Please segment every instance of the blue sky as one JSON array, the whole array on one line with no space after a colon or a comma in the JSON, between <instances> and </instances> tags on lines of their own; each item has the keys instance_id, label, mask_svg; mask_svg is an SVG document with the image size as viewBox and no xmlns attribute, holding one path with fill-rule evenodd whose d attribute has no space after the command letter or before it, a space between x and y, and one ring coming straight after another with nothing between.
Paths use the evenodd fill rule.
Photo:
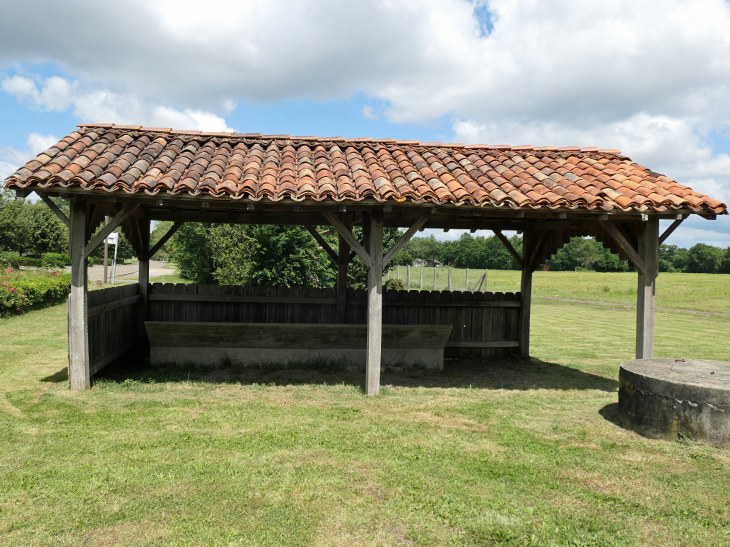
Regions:
<instances>
[{"instance_id":1,"label":"blue sky","mask_svg":"<svg viewBox=\"0 0 730 547\"><path fill-rule=\"evenodd\" d=\"M360 2L263 0L194 2L165 0L91 4L23 3L0 0L0 174L2 178L81 122L112 122L194 129L324 136L371 137L499 144L574 145L619 148L632 159L724 202L730 201L730 15L730 6L723 0L594 3L588 10L584 1L562 0L546 3L529 0L364 0ZM730 247L730 219L687 221L668 241L683 246L701 242ZM20 31L32 19L34 32ZM437 237L459 237L453 231Z\"/></svg>"}]
</instances>

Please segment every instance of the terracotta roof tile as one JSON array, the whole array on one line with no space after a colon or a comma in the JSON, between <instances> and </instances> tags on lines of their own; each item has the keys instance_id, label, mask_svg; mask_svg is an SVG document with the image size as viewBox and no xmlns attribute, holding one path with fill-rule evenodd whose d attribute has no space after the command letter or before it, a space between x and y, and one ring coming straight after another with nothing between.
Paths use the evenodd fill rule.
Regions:
<instances>
[{"instance_id":1,"label":"terracotta roof tile","mask_svg":"<svg viewBox=\"0 0 730 547\"><path fill-rule=\"evenodd\" d=\"M390 139L294 137L278 135L210 133L106 124L84 124L8 178L6 188L78 186L86 190L116 190L136 192L224 196L232 198L267 199L361 200L372 197L382 200L469 204L477 206L509 206L513 208L561 208L647 210L687 209L726 215L727 206L621 156L619 150L573 147L444 144Z\"/></svg>"}]
</instances>

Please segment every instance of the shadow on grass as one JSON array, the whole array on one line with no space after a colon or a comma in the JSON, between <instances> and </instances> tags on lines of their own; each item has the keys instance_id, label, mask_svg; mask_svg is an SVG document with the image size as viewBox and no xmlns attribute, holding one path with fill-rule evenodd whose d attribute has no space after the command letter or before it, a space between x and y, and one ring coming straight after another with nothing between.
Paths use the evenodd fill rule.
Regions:
<instances>
[{"instance_id":1,"label":"shadow on grass","mask_svg":"<svg viewBox=\"0 0 730 547\"><path fill-rule=\"evenodd\" d=\"M65 367L51 375L41 378L41 382L47 382L56 383L68 380L68 372L67 367Z\"/></svg>"},{"instance_id":2,"label":"shadow on grass","mask_svg":"<svg viewBox=\"0 0 730 547\"><path fill-rule=\"evenodd\" d=\"M609 403L599 410L599 414L606 420L620 427L624 427L619 415L618 403Z\"/></svg>"},{"instance_id":3,"label":"shadow on grass","mask_svg":"<svg viewBox=\"0 0 730 547\"><path fill-rule=\"evenodd\" d=\"M433 388L466 387L488 389L526 390L543 389L566 390L599 390L613 393L619 388L616 380L583 372L573 368L532 358L528 361L503 361L497 362L461 359L446 361L445 370L407 369L398 372L387 367L381 377L381 385ZM290 364L285 367L275 364L259 368L245 367L225 359L216 365L200 366L189 364L173 364L152 366L139 359L121 361L101 371L94 379L108 382L127 382L154 383L196 381L222 384L229 383L283 385L300 385L304 384L335 385L341 384L363 386L365 372L333 362L319 361Z\"/></svg>"}]
</instances>

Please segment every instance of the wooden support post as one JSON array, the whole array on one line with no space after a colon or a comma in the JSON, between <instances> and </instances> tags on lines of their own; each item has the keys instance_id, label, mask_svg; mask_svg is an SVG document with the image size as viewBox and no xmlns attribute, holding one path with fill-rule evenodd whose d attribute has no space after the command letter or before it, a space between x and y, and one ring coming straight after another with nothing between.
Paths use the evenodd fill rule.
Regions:
<instances>
[{"instance_id":1,"label":"wooden support post","mask_svg":"<svg viewBox=\"0 0 730 547\"><path fill-rule=\"evenodd\" d=\"M338 246L338 271L336 297L337 301L336 306L336 323L344 324L346 319L346 306L347 284L347 274L350 252L350 248L346 240L340 235Z\"/></svg>"},{"instance_id":2,"label":"wooden support post","mask_svg":"<svg viewBox=\"0 0 730 547\"><path fill-rule=\"evenodd\" d=\"M530 322L531 300L532 282L533 272L529 260L534 249L534 234L532 230L526 229L523 233L523 244L521 286L521 302L519 323L520 327L520 355L525 358L529 358L530 346Z\"/></svg>"},{"instance_id":3,"label":"wooden support post","mask_svg":"<svg viewBox=\"0 0 730 547\"><path fill-rule=\"evenodd\" d=\"M422 263L420 270L420 277L419 290L423 290L423 277L424 267Z\"/></svg>"},{"instance_id":4,"label":"wooden support post","mask_svg":"<svg viewBox=\"0 0 730 547\"><path fill-rule=\"evenodd\" d=\"M409 290L410 290L411 277L411 269L410 265L407 265L406 268L407 269L406 276L406 289Z\"/></svg>"},{"instance_id":5,"label":"wooden support post","mask_svg":"<svg viewBox=\"0 0 730 547\"><path fill-rule=\"evenodd\" d=\"M142 248L139 258L139 266L138 279L140 299L138 310L139 310L139 317L138 321L139 327L139 345L145 353L148 347L146 332L144 324L147 318L148 297L149 285L150 235L150 221L148 217L137 219L137 224L140 236Z\"/></svg>"},{"instance_id":6,"label":"wooden support post","mask_svg":"<svg viewBox=\"0 0 730 547\"><path fill-rule=\"evenodd\" d=\"M68 373L71 390L84 390L90 388L87 304L87 259L85 253L87 225L87 209L86 202L80 197L75 197L71 203L70 231L69 236L72 267L71 275L72 277L71 292L68 303L68 328L69 362Z\"/></svg>"},{"instance_id":7,"label":"wooden support post","mask_svg":"<svg viewBox=\"0 0 730 547\"><path fill-rule=\"evenodd\" d=\"M436 265L434 265L434 269L433 284L432 291L435 291L436 289L437 277L437 269Z\"/></svg>"},{"instance_id":8,"label":"wooden support post","mask_svg":"<svg viewBox=\"0 0 730 547\"><path fill-rule=\"evenodd\" d=\"M469 290L468 285L469 287L469 268L466 268L466 272L465 287L465 292Z\"/></svg>"},{"instance_id":9,"label":"wooden support post","mask_svg":"<svg viewBox=\"0 0 730 547\"><path fill-rule=\"evenodd\" d=\"M452 268L450 264L448 267L448 290L451 291L452 291Z\"/></svg>"},{"instance_id":10,"label":"wooden support post","mask_svg":"<svg viewBox=\"0 0 730 547\"><path fill-rule=\"evenodd\" d=\"M366 395L378 395L380 385L382 316L383 225L383 213L379 210L372 210L370 217L369 252L371 263L368 272L368 281L367 292L368 296L367 317L367 345L366 368Z\"/></svg>"},{"instance_id":11,"label":"wooden support post","mask_svg":"<svg viewBox=\"0 0 730 547\"><path fill-rule=\"evenodd\" d=\"M485 268L484 279L484 292L487 292L488 288L488 269Z\"/></svg>"},{"instance_id":12,"label":"wooden support post","mask_svg":"<svg viewBox=\"0 0 730 547\"><path fill-rule=\"evenodd\" d=\"M103 283L106 284L108 283L108 257L109 259L108 250L108 237L104 239L104 251L103 274ZM104 224L107 225L108 223L109 217L105 216Z\"/></svg>"},{"instance_id":13,"label":"wooden support post","mask_svg":"<svg viewBox=\"0 0 730 547\"><path fill-rule=\"evenodd\" d=\"M638 276L637 303L636 350L636 359L643 359L653 358L656 280L658 273L659 222L656 218L651 218L647 221L642 223L639 238L639 246L638 253L645 267L645 274L640 272Z\"/></svg>"}]
</instances>

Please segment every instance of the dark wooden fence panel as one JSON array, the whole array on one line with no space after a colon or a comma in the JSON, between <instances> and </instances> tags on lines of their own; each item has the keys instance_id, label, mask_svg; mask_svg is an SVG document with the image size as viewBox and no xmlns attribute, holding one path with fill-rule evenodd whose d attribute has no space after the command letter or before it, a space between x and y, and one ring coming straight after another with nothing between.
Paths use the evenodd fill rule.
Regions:
<instances>
[{"instance_id":1,"label":"dark wooden fence panel","mask_svg":"<svg viewBox=\"0 0 730 547\"><path fill-rule=\"evenodd\" d=\"M521 302L520 293L441 291L386 291L383 296L383 324L435 324L452 325L452 332L445 351L445 357L487 359L501 358L514 354L519 346L519 314ZM153 283L149 291L149 318L160 321L280 323L333 323L336 316L336 294L334 289L219 286L215 285L190 285ZM345 323L362 324L366 323L367 297L364 289L348 289Z\"/></svg>"},{"instance_id":2,"label":"dark wooden fence panel","mask_svg":"<svg viewBox=\"0 0 730 547\"><path fill-rule=\"evenodd\" d=\"M138 341L139 325L139 288L137 284L130 284L88 292L87 300L88 334L90 371L92 375L134 347Z\"/></svg>"}]
</instances>

